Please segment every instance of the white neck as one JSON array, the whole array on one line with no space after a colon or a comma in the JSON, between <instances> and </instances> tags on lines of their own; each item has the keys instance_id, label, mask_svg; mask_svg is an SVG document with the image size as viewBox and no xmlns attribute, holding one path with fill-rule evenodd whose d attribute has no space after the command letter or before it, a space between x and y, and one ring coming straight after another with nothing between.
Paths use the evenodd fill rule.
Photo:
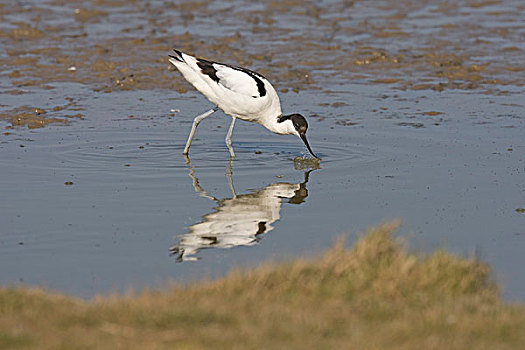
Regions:
<instances>
[{"instance_id":1,"label":"white neck","mask_svg":"<svg viewBox=\"0 0 525 350\"><path fill-rule=\"evenodd\" d=\"M275 133L284 135L291 134L298 136L298 134L293 125L292 121L289 119L282 122L277 122L278 118L277 116L273 118L272 118L271 122L266 125L267 129Z\"/></svg>"}]
</instances>

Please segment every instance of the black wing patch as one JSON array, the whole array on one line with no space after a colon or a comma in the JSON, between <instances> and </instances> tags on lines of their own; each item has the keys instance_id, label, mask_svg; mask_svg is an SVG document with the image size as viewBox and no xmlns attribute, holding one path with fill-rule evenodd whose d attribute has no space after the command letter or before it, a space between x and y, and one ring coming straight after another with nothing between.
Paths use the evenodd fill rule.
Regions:
<instances>
[{"instance_id":1,"label":"black wing patch","mask_svg":"<svg viewBox=\"0 0 525 350\"><path fill-rule=\"evenodd\" d=\"M235 67L222 63L208 61L204 59L198 59L197 64L203 74L205 74L211 78L214 82L220 83L220 79L217 75L217 71L213 65L214 63L220 65L228 67L235 70L240 71L250 76L255 82L258 90L259 96L253 96L256 97L262 97L266 95L266 90L263 82L261 78L263 78L260 74L242 67Z\"/></svg>"},{"instance_id":2,"label":"black wing patch","mask_svg":"<svg viewBox=\"0 0 525 350\"><path fill-rule=\"evenodd\" d=\"M207 75L214 81L218 83L219 83L220 79L216 76L217 71L213 66L213 62L208 61L203 59L198 59L197 62L198 67L201 69L202 73Z\"/></svg>"},{"instance_id":3,"label":"black wing patch","mask_svg":"<svg viewBox=\"0 0 525 350\"><path fill-rule=\"evenodd\" d=\"M259 78L263 76L261 76L257 73L255 72L242 67L232 67L232 68L243 72L247 74L251 77L253 78L256 83L258 89L259 95L259 97L262 97L266 95L266 90L264 86L264 82Z\"/></svg>"},{"instance_id":4,"label":"black wing patch","mask_svg":"<svg viewBox=\"0 0 525 350\"><path fill-rule=\"evenodd\" d=\"M198 67L200 68L202 73L210 77L214 82L220 83L220 79L217 75L217 71L213 65L214 64L225 66L230 68L244 73L250 76L255 82L258 90L259 96L253 96L254 98L266 96L266 90L263 81L264 77L257 73L248 69L241 67L235 67L222 63L214 62L203 59L198 59L197 62Z\"/></svg>"}]
</instances>

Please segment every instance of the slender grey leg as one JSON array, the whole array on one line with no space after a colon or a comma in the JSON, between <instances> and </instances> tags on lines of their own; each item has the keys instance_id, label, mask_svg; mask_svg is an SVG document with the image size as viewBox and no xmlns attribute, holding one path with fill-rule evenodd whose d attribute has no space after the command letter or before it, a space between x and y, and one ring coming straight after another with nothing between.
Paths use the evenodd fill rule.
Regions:
<instances>
[{"instance_id":1,"label":"slender grey leg","mask_svg":"<svg viewBox=\"0 0 525 350\"><path fill-rule=\"evenodd\" d=\"M232 198L235 199L237 197L235 189L233 183L233 173L232 169L233 163L233 158L234 157L230 158L228 165L227 165L225 173L228 180L228 183L232 194Z\"/></svg>"},{"instance_id":2,"label":"slender grey leg","mask_svg":"<svg viewBox=\"0 0 525 350\"><path fill-rule=\"evenodd\" d=\"M191 143L197 127L202 120L210 115L216 111L217 111L217 108L214 108L200 115L195 118L184 150L183 154L186 155L188 154Z\"/></svg>"},{"instance_id":3,"label":"slender grey leg","mask_svg":"<svg viewBox=\"0 0 525 350\"><path fill-rule=\"evenodd\" d=\"M232 117L232 121L225 139L225 142L227 146L231 156L232 159L233 157L234 159L235 155L232 145L231 138L234 126L236 119L236 117Z\"/></svg>"}]
</instances>

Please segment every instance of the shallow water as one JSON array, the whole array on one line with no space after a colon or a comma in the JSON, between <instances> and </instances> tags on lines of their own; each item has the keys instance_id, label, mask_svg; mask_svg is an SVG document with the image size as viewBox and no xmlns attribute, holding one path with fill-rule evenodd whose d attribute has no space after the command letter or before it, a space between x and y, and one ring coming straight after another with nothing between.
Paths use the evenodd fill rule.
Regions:
<instances>
[{"instance_id":1,"label":"shallow water","mask_svg":"<svg viewBox=\"0 0 525 350\"><path fill-rule=\"evenodd\" d=\"M524 216L516 211L524 199L524 124L520 95L488 96L467 93L397 92L388 94L374 86L353 85L349 91L322 96L325 103L348 102L321 121L311 118L309 136L312 147L323 159L319 169L303 168L294 158L306 152L298 138L273 135L257 125L241 122L236 127L233 139L237 157L231 164L223 139L230 118L219 113L201 123L188 160L181 155L192 117L210 105L197 94L178 99L170 91L101 93L91 96L81 84L58 84L44 96L40 90L35 97L52 104L64 94L78 98L77 104L89 110L89 117L68 126L51 126L35 131L19 129L2 136L0 166L1 203L0 283L35 284L86 297L111 290L160 286L169 278L181 282L222 275L233 266L252 266L269 259L282 259L317 254L342 233L362 229L386 219L402 218L402 232L411 234L411 247L428 250L442 247L462 254L477 255L493 265L509 299L524 298L525 280L518 267L523 261ZM283 94L284 110L302 110L308 116L318 109L315 93ZM348 116L356 125L344 126L333 121L338 114ZM230 215L250 206L251 217L243 214L244 224ZM28 95L11 96L10 105L22 104ZM217 225L236 226L234 237L223 228L218 236ZM438 115L424 115L429 111L440 111ZM170 116L169 109L183 110ZM206 224L210 234L201 234Z\"/></svg>"},{"instance_id":2,"label":"shallow water","mask_svg":"<svg viewBox=\"0 0 525 350\"><path fill-rule=\"evenodd\" d=\"M428 251L440 248L486 260L495 268L507 299L525 299L525 277L519 268L525 261L525 214L518 209L525 207L525 125L523 43L525 5L518 1L460 1L456 2L410 1L326 1L308 4L292 0L255 3L238 0L207 3L190 0L170 5L163 1L78 0L74 2L53 0L0 5L0 74L0 285L38 285L84 297L111 291L164 286L168 279L181 282L221 276L233 267L255 266L263 261L316 255L343 233L354 232L388 219L402 218L401 234L409 234L411 248ZM212 106L168 67L167 56L172 45L201 56L250 67L268 76L278 89L285 113L299 112L309 117L308 139L314 151L323 159L320 166L296 159L307 153L299 138L273 135L260 126L238 121L232 138L237 157L232 163L223 140L231 119L219 112L201 122L187 159L181 155L193 117Z\"/></svg>"}]
</instances>

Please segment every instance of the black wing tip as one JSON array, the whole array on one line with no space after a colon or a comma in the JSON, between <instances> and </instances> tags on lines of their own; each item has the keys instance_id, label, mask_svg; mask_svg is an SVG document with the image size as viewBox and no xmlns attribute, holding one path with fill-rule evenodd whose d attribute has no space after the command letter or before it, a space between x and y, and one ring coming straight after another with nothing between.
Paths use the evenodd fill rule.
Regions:
<instances>
[{"instance_id":1,"label":"black wing tip","mask_svg":"<svg viewBox=\"0 0 525 350\"><path fill-rule=\"evenodd\" d=\"M171 55L167 55L170 57L178 61L183 62L184 62L182 55L182 52L174 48L173 50L177 55L178 56Z\"/></svg>"}]
</instances>

